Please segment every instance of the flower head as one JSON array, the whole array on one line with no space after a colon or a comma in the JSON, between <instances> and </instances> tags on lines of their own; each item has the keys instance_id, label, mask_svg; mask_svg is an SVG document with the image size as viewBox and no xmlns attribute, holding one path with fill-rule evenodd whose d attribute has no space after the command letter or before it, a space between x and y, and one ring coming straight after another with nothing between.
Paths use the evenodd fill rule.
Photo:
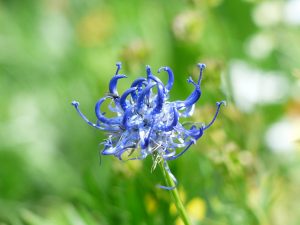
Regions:
<instances>
[{"instance_id":1,"label":"flower head","mask_svg":"<svg viewBox=\"0 0 300 225\"><path fill-rule=\"evenodd\" d=\"M150 155L154 157L154 167L158 161L165 160L163 161L173 160L184 154L204 133L214 122L224 101L218 102L216 112L212 119L207 125L196 123L191 125L180 122L180 118L192 116L195 104L199 99L201 95L201 88L200 88L203 70L205 69L205 64L198 64L200 72L196 83L190 76L187 81L195 87L193 91L185 100L169 101L169 93L174 83L174 76L172 70L168 67L162 67L158 70L158 74L163 72L168 75L168 81L166 85L156 76L152 72L150 66L146 66L146 78L137 78L125 92L120 96L117 90L117 85L120 79L127 78L122 74L118 74L121 68L121 64L117 63L117 69L115 74L109 82L109 93L98 101L95 106L95 113L97 118L97 122L93 123L88 120L79 109L79 103L76 101L71 102L81 117L90 125L100 130L103 130L107 135L107 139L102 143L104 147L102 151L102 155L112 155L122 160L125 155L131 159L143 159ZM115 114L115 117L107 117L100 107L105 101L109 101L108 109ZM165 162L165 168L176 183L176 179L171 173ZM167 187L161 186L162 187L168 189Z\"/></svg>"}]
</instances>

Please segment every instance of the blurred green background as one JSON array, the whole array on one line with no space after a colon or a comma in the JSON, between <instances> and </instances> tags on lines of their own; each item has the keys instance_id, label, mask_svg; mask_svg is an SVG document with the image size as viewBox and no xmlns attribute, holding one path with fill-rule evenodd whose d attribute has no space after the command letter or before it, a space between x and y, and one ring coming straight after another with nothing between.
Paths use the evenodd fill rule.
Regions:
<instances>
[{"instance_id":1,"label":"blurred green background","mask_svg":"<svg viewBox=\"0 0 300 225\"><path fill-rule=\"evenodd\" d=\"M0 0L0 224L32 225L47 224L61 225L156 224L182 224L171 203L168 191L157 189L155 185L163 182L160 170L150 171L153 160L122 162L112 157L102 157L100 165L99 153L104 134L86 125L70 104L72 100L80 101L82 110L91 120L95 120L93 109L95 102L108 91L108 83L116 68L115 63L119 61L123 62L122 72L130 77L120 82L120 90L125 90L135 78L145 75L145 65L150 64L155 72L160 66L170 66L175 74L175 86L171 93L172 99L184 99L193 89L186 81L189 75L197 76L197 62L207 63L202 87L203 93L192 120L207 122L213 117L216 101L227 100L227 107L222 108L218 121L206 133L184 156L169 165L179 181L179 189L190 216L195 224L220 225L244 225L260 224L265 225L300 224L300 158L299 154L300 120L300 1L212 0L137 1L99 0Z\"/></svg>"}]
</instances>

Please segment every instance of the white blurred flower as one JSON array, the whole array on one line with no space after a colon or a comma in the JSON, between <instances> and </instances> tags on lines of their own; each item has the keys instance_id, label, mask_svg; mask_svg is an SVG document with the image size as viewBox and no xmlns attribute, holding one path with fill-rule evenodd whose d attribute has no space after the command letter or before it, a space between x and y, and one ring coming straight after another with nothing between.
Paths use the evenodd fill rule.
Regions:
<instances>
[{"instance_id":1,"label":"white blurred flower","mask_svg":"<svg viewBox=\"0 0 300 225\"><path fill-rule=\"evenodd\" d=\"M253 22L254 20L255 24L261 27L265 27L277 25L282 19L282 3L278 1L266 1L257 5L252 14Z\"/></svg>"},{"instance_id":2,"label":"white blurred flower","mask_svg":"<svg viewBox=\"0 0 300 225\"><path fill-rule=\"evenodd\" d=\"M294 25L300 25L300 1L298 0L290 0L286 2L283 9L284 9L284 20L287 24Z\"/></svg>"},{"instance_id":3,"label":"white blurred flower","mask_svg":"<svg viewBox=\"0 0 300 225\"><path fill-rule=\"evenodd\" d=\"M21 152L27 159L30 164L34 165L41 169L46 168L46 165L54 161L54 154L56 150L56 129L53 125L50 120L45 119L45 116L42 111L40 99L49 99L42 95L45 93L39 92L41 96L37 97L26 93L16 93L14 98L12 100L9 108L10 116L7 123L2 124L0 127L0 132L3 131L3 139L2 144L8 146L14 147L16 150ZM18 146L22 146L22 148L17 148Z\"/></svg>"},{"instance_id":4,"label":"white blurred flower","mask_svg":"<svg viewBox=\"0 0 300 225\"><path fill-rule=\"evenodd\" d=\"M56 57L63 56L67 50L71 42L72 33L71 32L71 28L67 20L61 13L57 12L53 12L49 11L51 12L46 12L40 21L40 31L44 42L43 42L48 49L48 51L54 55Z\"/></svg>"},{"instance_id":5,"label":"white blurred flower","mask_svg":"<svg viewBox=\"0 0 300 225\"><path fill-rule=\"evenodd\" d=\"M266 143L271 150L278 153L289 153L293 152L296 148L296 143L298 139L299 141L300 135L300 119L299 119L284 118L279 121L275 123L267 130L265 138Z\"/></svg>"},{"instance_id":6,"label":"white blurred flower","mask_svg":"<svg viewBox=\"0 0 300 225\"><path fill-rule=\"evenodd\" d=\"M246 44L246 50L247 54L256 59L262 59L267 57L270 55L274 48L274 41L271 35L270 35L263 33L260 33L253 35Z\"/></svg>"},{"instance_id":7,"label":"white blurred flower","mask_svg":"<svg viewBox=\"0 0 300 225\"><path fill-rule=\"evenodd\" d=\"M300 102L300 79L296 81L293 86L291 92L292 97L297 101Z\"/></svg>"},{"instance_id":8,"label":"white blurred flower","mask_svg":"<svg viewBox=\"0 0 300 225\"><path fill-rule=\"evenodd\" d=\"M237 105L240 110L248 112L252 111L257 104L268 104L275 103L282 100L286 97L288 93L289 83L287 79L284 75L279 72L265 72L251 67L244 62L240 61L235 61L231 63L229 70L231 80L231 84L233 92L233 97Z\"/></svg>"}]
</instances>

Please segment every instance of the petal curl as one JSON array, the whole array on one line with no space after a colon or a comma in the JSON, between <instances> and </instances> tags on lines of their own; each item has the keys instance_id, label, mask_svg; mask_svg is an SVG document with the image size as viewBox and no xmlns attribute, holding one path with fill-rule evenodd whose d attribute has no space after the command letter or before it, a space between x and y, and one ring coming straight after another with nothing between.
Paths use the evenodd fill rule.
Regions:
<instances>
[{"instance_id":1,"label":"petal curl","mask_svg":"<svg viewBox=\"0 0 300 225\"><path fill-rule=\"evenodd\" d=\"M160 69L159 67L158 73L159 73L163 70L167 72L168 74L168 81L166 86L165 87L168 92L172 89L174 82L174 75L172 71L169 67L161 67Z\"/></svg>"},{"instance_id":2,"label":"petal curl","mask_svg":"<svg viewBox=\"0 0 300 225\"><path fill-rule=\"evenodd\" d=\"M174 108L176 107L172 107L173 114L173 118L172 123L162 126L158 126L158 129L166 132L172 131L173 129L177 124L179 120L179 116L178 111Z\"/></svg>"},{"instance_id":3,"label":"petal curl","mask_svg":"<svg viewBox=\"0 0 300 225\"><path fill-rule=\"evenodd\" d=\"M142 91L138 97L137 101L137 105L136 106L138 111L140 110L145 102L145 98L147 97L151 90L155 85L154 83L151 83L147 85L146 88Z\"/></svg>"},{"instance_id":4,"label":"petal curl","mask_svg":"<svg viewBox=\"0 0 300 225\"><path fill-rule=\"evenodd\" d=\"M110 79L109 88L109 92L112 94L116 96L118 96L117 86L118 80L123 78L127 78L127 76L125 75L121 75L123 74L119 75L119 74L114 76L113 76L111 80Z\"/></svg>"},{"instance_id":5,"label":"petal curl","mask_svg":"<svg viewBox=\"0 0 300 225\"><path fill-rule=\"evenodd\" d=\"M194 141L189 141L188 145L185 147L185 149L178 154L173 156L168 157L164 157L165 160L174 160L181 156L190 148L193 143L194 145Z\"/></svg>"},{"instance_id":6,"label":"petal curl","mask_svg":"<svg viewBox=\"0 0 300 225\"><path fill-rule=\"evenodd\" d=\"M222 102L217 102L216 105L217 105L217 109L215 114L212 120L208 125L204 127L204 130L208 129L214 122L216 119L219 113L220 109L220 108L222 105L226 105L226 101L220 101Z\"/></svg>"},{"instance_id":7,"label":"petal curl","mask_svg":"<svg viewBox=\"0 0 300 225\"><path fill-rule=\"evenodd\" d=\"M115 74L116 76L121 68L122 64L123 63L119 62L117 64L116 62L117 69Z\"/></svg>"},{"instance_id":8,"label":"petal curl","mask_svg":"<svg viewBox=\"0 0 300 225\"><path fill-rule=\"evenodd\" d=\"M155 107L151 113L153 115L160 113L162 110L164 102L164 93L163 86L161 84L157 83L157 85L156 85L158 90L156 99L156 103Z\"/></svg>"},{"instance_id":9,"label":"petal curl","mask_svg":"<svg viewBox=\"0 0 300 225\"><path fill-rule=\"evenodd\" d=\"M102 98L96 103L95 108L95 113L99 121L100 121L105 124L109 125L120 124L120 119L118 117L114 118L108 118L104 116L104 113L102 113L100 108L104 101L109 98L112 99L114 98L110 96L107 96Z\"/></svg>"},{"instance_id":10,"label":"petal curl","mask_svg":"<svg viewBox=\"0 0 300 225\"><path fill-rule=\"evenodd\" d=\"M79 102L75 101L71 101L73 102L71 103L75 108L79 115L83 118L85 122L89 124L89 125L98 129L104 130L103 129L103 127L100 127L100 126L93 123L89 121L85 115L80 111L79 106Z\"/></svg>"},{"instance_id":11,"label":"petal curl","mask_svg":"<svg viewBox=\"0 0 300 225\"><path fill-rule=\"evenodd\" d=\"M199 85L193 81L191 77L186 81L193 84L195 88L194 90L186 100L182 101L177 101L176 104L177 108L180 109L191 107L193 105L197 102L201 95L201 90Z\"/></svg>"},{"instance_id":12,"label":"petal curl","mask_svg":"<svg viewBox=\"0 0 300 225\"><path fill-rule=\"evenodd\" d=\"M130 88L124 92L122 96L121 96L119 101L121 108L125 111L129 106L128 104L127 106L126 99L128 96L129 95L133 93L137 90L137 87L133 87L131 88Z\"/></svg>"},{"instance_id":13,"label":"petal curl","mask_svg":"<svg viewBox=\"0 0 300 225\"><path fill-rule=\"evenodd\" d=\"M138 89L139 94L142 90L142 86L144 85L147 86L147 80L144 78L140 78L136 79L132 84L131 87L137 87ZM134 91L133 93L131 93L133 101L134 100L138 99L137 98L137 95Z\"/></svg>"}]
</instances>

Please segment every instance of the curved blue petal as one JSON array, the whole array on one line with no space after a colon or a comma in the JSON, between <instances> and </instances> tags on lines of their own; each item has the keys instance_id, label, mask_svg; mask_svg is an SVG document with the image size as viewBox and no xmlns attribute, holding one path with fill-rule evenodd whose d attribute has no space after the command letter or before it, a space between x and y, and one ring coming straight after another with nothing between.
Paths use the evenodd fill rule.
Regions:
<instances>
[{"instance_id":1,"label":"curved blue petal","mask_svg":"<svg viewBox=\"0 0 300 225\"><path fill-rule=\"evenodd\" d=\"M127 96L133 93L137 90L137 87L133 87L131 88L130 88L124 92L122 96L121 96L119 101L120 105L124 111L129 107L126 102L126 100Z\"/></svg>"},{"instance_id":2,"label":"curved blue petal","mask_svg":"<svg viewBox=\"0 0 300 225\"><path fill-rule=\"evenodd\" d=\"M111 98L112 100L112 97L111 96L107 96L102 98L96 103L95 108L95 113L99 121L100 121L105 124L110 125L116 124L120 124L120 122L118 118L109 118L105 117L103 113L102 113L100 108L103 103L106 99Z\"/></svg>"},{"instance_id":3,"label":"curved blue petal","mask_svg":"<svg viewBox=\"0 0 300 225\"><path fill-rule=\"evenodd\" d=\"M195 105L195 104L192 105L186 108L182 111L180 111L180 117L184 117L184 118L192 116L194 111Z\"/></svg>"},{"instance_id":4,"label":"curved blue petal","mask_svg":"<svg viewBox=\"0 0 300 225\"><path fill-rule=\"evenodd\" d=\"M166 86L165 87L169 92L172 88L174 83L174 75L172 71L169 67L161 67L160 69L159 67L158 73L162 72L160 71L162 70L166 71L168 74L168 82Z\"/></svg>"},{"instance_id":5,"label":"curved blue petal","mask_svg":"<svg viewBox=\"0 0 300 225\"><path fill-rule=\"evenodd\" d=\"M142 90L142 86L145 85L146 87L147 83L147 80L144 78L140 78L136 79L132 84L131 87L136 87L138 88L138 92L141 92ZM133 101L134 100L136 100L137 99L137 95L134 91L133 93L131 93Z\"/></svg>"},{"instance_id":6,"label":"curved blue petal","mask_svg":"<svg viewBox=\"0 0 300 225\"><path fill-rule=\"evenodd\" d=\"M131 117L133 113L132 114L132 110L131 108L127 108L124 113L122 120L122 124L125 128L126 130L130 130L131 128L130 123L129 125L128 121Z\"/></svg>"},{"instance_id":7,"label":"curved blue petal","mask_svg":"<svg viewBox=\"0 0 300 225\"><path fill-rule=\"evenodd\" d=\"M101 127L89 121L85 115L80 111L79 106L79 102L75 101L71 101L73 102L71 103L75 108L78 113L84 120L86 122L93 127L95 127L95 128L103 130L103 127Z\"/></svg>"},{"instance_id":8,"label":"curved blue petal","mask_svg":"<svg viewBox=\"0 0 300 225\"><path fill-rule=\"evenodd\" d=\"M103 155L111 155L115 154L115 148L113 146L112 140L110 139L105 140L103 143L100 143L104 145L104 148L101 153Z\"/></svg>"},{"instance_id":9,"label":"curved blue petal","mask_svg":"<svg viewBox=\"0 0 300 225\"><path fill-rule=\"evenodd\" d=\"M164 86L163 82L157 77L153 75L149 74L151 75L148 76L150 80L152 80L161 85Z\"/></svg>"},{"instance_id":10,"label":"curved blue petal","mask_svg":"<svg viewBox=\"0 0 300 225\"><path fill-rule=\"evenodd\" d=\"M189 77L188 82L193 84L195 87L194 91L191 94L185 101L177 101L176 104L178 109L182 108L186 108L191 106L196 103L199 99L201 95L201 91L200 86L202 78L203 72L203 71L206 67L206 65L204 64L199 63L198 66L200 68L200 72L197 83L194 82L191 77Z\"/></svg>"},{"instance_id":11,"label":"curved blue petal","mask_svg":"<svg viewBox=\"0 0 300 225\"><path fill-rule=\"evenodd\" d=\"M199 66L200 71L200 75L199 75L197 84L200 85L202 79L203 71L206 67L206 65L201 63L197 64L198 68Z\"/></svg>"},{"instance_id":12,"label":"curved blue petal","mask_svg":"<svg viewBox=\"0 0 300 225\"><path fill-rule=\"evenodd\" d=\"M150 82L150 77L148 76L152 75L151 67L148 65L146 65L146 71L147 77L147 81Z\"/></svg>"},{"instance_id":13,"label":"curved blue petal","mask_svg":"<svg viewBox=\"0 0 300 225\"><path fill-rule=\"evenodd\" d=\"M131 145L127 145L128 140L125 140L124 143L124 145L119 146L117 149L116 153L113 155L118 158L118 159L123 161L122 156L125 153L131 150L132 152L132 153L129 153L130 156L133 153L133 152L136 147L137 146L133 144Z\"/></svg>"},{"instance_id":14,"label":"curved blue petal","mask_svg":"<svg viewBox=\"0 0 300 225\"><path fill-rule=\"evenodd\" d=\"M169 157L164 157L165 160L172 160L176 159L181 156L190 148L193 143L194 145L194 141L190 141L183 151L182 150L179 154Z\"/></svg>"},{"instance_id":15,"label":"curved blue petal","mask_svg":"<svg viewBox=\"0 0 300 225\"><path fill-rule=\"evenodd\" d=\"M119 63L116 63L117 69L115 74L116 76L121 68L122 63L121 62L117 62Z\"/></svg>"},{"instance_id":16,"label":"curved blue petal","mask_svg":"<svg viewBox=\"0 0 300 225\"><path fill-rule=\"evenodd\" d=\"M163 86L161 84L157 83L157 88L158 90L156 100L156 105L155 107L151 113L153 115L160 113L162 110L164 102L164 95Z\"/></svg>"},{"instance_id":17,"label":"curved blue petal","mask_svg":"<svg viewBox=\"0 0 300 225\"><path fill-rule=\"evenodd\" d=\"M154 124L152 122L152 124L149 131L148 132L148 133L144 138L141 134L140 136L141 140L141 144L140 145L142 149L146 149L149 145L150 141L150 138L153 131Z\"/></svg>"},{"instance_id":18,"label":"curved blue petal","mask_svg":"<svg viewBox=\"0 0 300 225\"><path fill-rule=\"evenodd\" d=\"M208 125L204 127L204 131L205 130L211 126L213 124L217 117L219 113L220 109L220 108L222 105L226 105L226 101L220 101L222 102L217 102L216 105L217 105L217 109L215 114L212 120Z\"/></svg>"},{"instance_id":19,"label":"curved blue petal","mask_svg":"<svg viewBox=\"0 0 300 225\"><path fill-rule=\"evenodd\" d=\"M183 101L178 101L177 100L176 105L178 109L191 107L193 105L198 101L201 95L201 92L199 84L197 84L193 81L191 77L188 80L188 82L193 84L195 87L194 91L193 91L187 99Z\"/></svg>"},{"instance_id":20,"label":"curved blue petal","mask_svg":"<svg viewBox=\"0 0 300 225\"><path fill-rule=\"evenodd\" d=\"M188 132L189 136L190 136L194 138L194 140L198 140L204 133L204 129L205 127L203 126L198 129L195 125L193 126L192 126Z\"/></svg>"},{"instance_id":21,"label":"curved blue petal","mask_svg":"<svg viewBox=\"0 0 300 225\"><path fill-rule=\"evenodd\" d=\"M117 85L118 80L123 78L127 78L127 76L125 75L115 75L115 77L114 75L110 81L109 86L109 91L110 93L116 95L114 96L118 96Z\"/></svg>"},{"instance_id":22,"label":"curved blue petal","mask_svg":"<svg viewBox=\"0 0 300 225\"><path fill-rule=\"evenodd\" d=\"M138 78L132 83L131 87L136 87L143 83L144 83L144 85L147 80L144 78Z\"/></svg>"},{"instance_id":23,"label":"curved blue petal","mask_svg":"<svg viewBox=\"0 0 300 225\"><path fill-rule=\"evenodd\" d=\"M149 93L150 93L151 89L156 85L154 83L150 84L152 83L148 84L144 90L142 91L138 97L137 102L137 110L139 111L142 107L145 102L145 96L146 98Z\"/></svg>"},{"instance_id":24,"label":"curved blue petal","mask_svg":"<svg viewBox=\"0 0 300 225\"><path fill-rule=\"evenodd\" d=\"M172 131L173 129L177 124L179 120L179 115L176 109L175 108L175 107L172 108L173 114L173 120L171 124L168 124L164 126L159 127L159 129L164 131L167 132Z\"/></svg>"}]
</instances>

